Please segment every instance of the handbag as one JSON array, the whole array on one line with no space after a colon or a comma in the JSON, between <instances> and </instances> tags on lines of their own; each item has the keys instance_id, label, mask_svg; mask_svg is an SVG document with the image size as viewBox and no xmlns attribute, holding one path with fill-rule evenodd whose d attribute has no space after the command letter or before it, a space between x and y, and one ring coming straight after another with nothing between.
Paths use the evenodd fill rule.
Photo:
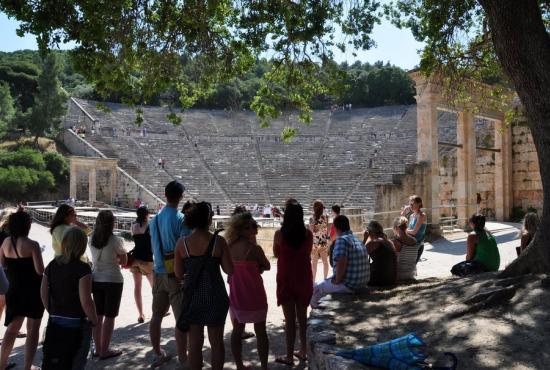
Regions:
<instances>
[{"instance_id":1,"label":"handbag","mask_svg":"<svg viewBox=\"0 0 550 370\"><path fill-rule=\"evenodd\" d=\"M217 236L221 230L216 230L208 245L207 250L201 261L201 263L192 276L186 275L183 282L183 294L182 309L176 324L177 328L184 333L189 331L191 323L190 322L192 312L191 309L191 303L193 294L204 269L211 257Z\"/></svg>"},{"instance_id":2,"label":"handbag","mask_svg":"<svg viewBox=\"0 0 550 370\"><path fill-rule=\"evenodd\" d=\"M121 268L127 269L131 268L135 260L134 256L133 255L133 248L132 250L126 253L127 257L127 261L126 264L120 266L123 267Z\"/></svg>"},{"instance_id":3,"label":"handbag","mask_svg":"<svg viewBox=\"0 0 550 370\"><path fill-rule=\"evenodd\" d=\"M160 228L158 220L158 216L156 217L155 218L156 226L158 240L160 245L160 251L162 252L163 258L163 262L165 269L168 274L174 274L174 251L166 252L164 249L162 241L162 237L160 232Z\"/></svg>"}]
</instances>

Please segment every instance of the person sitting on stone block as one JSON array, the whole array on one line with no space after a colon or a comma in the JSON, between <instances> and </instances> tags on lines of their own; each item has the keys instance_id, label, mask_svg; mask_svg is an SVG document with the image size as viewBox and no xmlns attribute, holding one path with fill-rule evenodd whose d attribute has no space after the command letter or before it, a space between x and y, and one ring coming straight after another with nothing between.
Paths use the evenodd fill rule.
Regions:
<instances>
[{"instance_id":1,"label":"person sitting on stone block","mask_svg":"<svg viewBox=\"0 0 550 370\"><path fill-rule=\"evenodd\" d=\"M317 308L321 298L326 295L336 293L352 293L361 288L366 287L369 280L370 274L369 256L367 250L361 241L355 237L350 229L349 220L346 216L340 215L335 218L333 222L336 230L337 240L336 238L333 254L334 273L333 277L327 279L315 285L314 291L310 304L312 308Z\"/></svg>"}]
</instances>

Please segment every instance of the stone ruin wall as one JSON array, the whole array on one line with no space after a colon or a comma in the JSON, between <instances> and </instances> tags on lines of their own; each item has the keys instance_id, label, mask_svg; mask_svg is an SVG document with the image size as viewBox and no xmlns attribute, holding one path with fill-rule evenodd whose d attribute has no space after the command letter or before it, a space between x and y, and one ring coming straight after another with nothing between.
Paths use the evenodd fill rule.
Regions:
<instances>
[{"instance_id":1,"label":"stone ruin wall","mask_svg":"<svg viewBox=\"0 0 550 370\"><path fill-rule=\"evenodd\" d=\"M520 208L524 211L528 211L531 208L535 208L540 215L542 211L543 195L538 158L532 137L527 126L515 125L512 128L512 160L513 164L512 171L512 176L513 206Z\"/></svg>"},{"instance_id":2,"label":"stone ruin wall","mask_svg":"<svg viewBox=\"0 0 550 370\"><path fill-rule=\"evenodd\" d=\"M513 207L520 208L524 212L535 208L540 215L542 211L543 195L537 153L529 130L526 126L513 125L512 130L512 179ZM376 203L375 212L386 212L392 210L399 210L401 206L407 203L409 194L416 194L418 190L424 188L422 178L427 176L427 168L418 165L411 170L412 172L397 178L393 184L377 185L376 190ZM495 153L488 151L477 151L477 166L476 170L477 190L481 197L480 211L492 218L494 217L495 203L494 177L495 173ZM456 201L456 183L457 175L456 148L440 151L440 201L443 206ZM386 228L390 225L395 214L379 217ZM453 213L450 208L442 208L441 217L456 215L456 209ZM427 194L418 194L426 199ZM479 146L485 146L480 141Z\"/></svg>"}]
</instances>

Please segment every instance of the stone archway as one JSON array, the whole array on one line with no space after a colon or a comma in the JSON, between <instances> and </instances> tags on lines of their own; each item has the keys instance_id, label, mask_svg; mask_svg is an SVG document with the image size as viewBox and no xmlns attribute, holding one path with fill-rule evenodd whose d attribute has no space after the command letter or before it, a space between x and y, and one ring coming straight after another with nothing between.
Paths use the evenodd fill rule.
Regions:
<instances>
[{"instance_id":1,"label":"stone archway","mask_svg":"<svg viewBox=\"0 0 550 370\"><path fill-rule=\"evenodd\" d=\"M429 163L430 180L425 182L427 187L423 193L427 194L426 207L430 209L429 217L432 224L439 224L440 218L440 205L439 191L440 187L439 168L439 145L446 145L455 146L457 150L457 168L456 197L458 220L465 220L477 210L476 154L481 150L493 151L495 155L494 198L496 220L503 221L508 219L512 206L512 150L511 127L504 124L504 112L496 110L479 101L475 96L471 96L471 106L457 106L449 103L444 97L442 84L434 77L428 78L417 71L410 74L416 83L417 117L417 161ZM439 141L437 114L438 110L454 112L458 114L457 127L457 144ZM475 116L494 122L494 148L489 148L477 146L474 120Z\"/></svg>"},{"instance_id":2,"label":"stone archway","mask_svg":"<svg viewBox=\"0 0 550 370\"><path fill-rule=\"evenodd\" d=\"M110 189L110 203L113 204L117 186L117 172L118 160L116 159L93 157L69 156L70 163L70 197L76 199L77 197L77 175L79 168L88 171L88 200L90 204L92 204L97 201L97 170L106 170L110 172L110 181L109 185Z\"/></svg>"}]
</instances>

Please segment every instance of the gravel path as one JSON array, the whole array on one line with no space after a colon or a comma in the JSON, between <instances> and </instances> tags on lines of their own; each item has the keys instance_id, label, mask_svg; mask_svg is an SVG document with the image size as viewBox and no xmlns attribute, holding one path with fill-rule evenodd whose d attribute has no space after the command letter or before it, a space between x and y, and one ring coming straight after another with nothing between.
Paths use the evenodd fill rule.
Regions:
<instances>
[{"instance_id":1,"label":"gravel path","mask_svg":"<svg viewBox=\"0 0 550 370\"><path fill-rule=\"evenodd\" d=\"M123 356L105 361L89 360L86 369L148 369L152 360L148 334L148 324L137 324L137 311L134 304L133 293L133 280L130 272L123 270L125 281L120 314L116 321L116 326L112 342L113 347L123 351ZM457 233L446 239L439 240L432 245L428 243L422 260L419 264L419 278L449 276L450 266L464 259L465 247L465 233ZM267 320L268 332L270 340L270 369L288 369L288 367L274 363L275 357L285 353L284 336L284 322L281 308L276 307L276 262L272 260L272 270L264 273L264 282L268 297L269 308ZM487 223L490 230L501 230L495 232L498 241L502 259L501 269L514 258L517 241L517 225L496 223ZM44 260L46 265L53 257L51 247L51 236L45 227L33 223L30 237L44 246ZM170 353L176 353L173 333L175 318L171 315L163 319L162 344ZM244 342L243 351L246 361L255 368L259 368L255 339L250 339ZM229 320L225 326L226 360L225 369L235 369L229 346L231 327ZM15 361L21 369L24 339L17 339L10 361ZM143 294L144 307L150 314L151 300L151 292L147 283L144 279ZM206 338L204 352L206 368L209 368L209 346ZM178 369L177 361L173 360L159 369ZM41 346L39 346L34 364L41 364ZM321 278L322 266L319 266L317 279ZM42 324L43 328L47 320L45 315ZM250 324L246 329L253 330ZM302 363L299 368L305 368Z\"/></svg>"}]
</instances>

